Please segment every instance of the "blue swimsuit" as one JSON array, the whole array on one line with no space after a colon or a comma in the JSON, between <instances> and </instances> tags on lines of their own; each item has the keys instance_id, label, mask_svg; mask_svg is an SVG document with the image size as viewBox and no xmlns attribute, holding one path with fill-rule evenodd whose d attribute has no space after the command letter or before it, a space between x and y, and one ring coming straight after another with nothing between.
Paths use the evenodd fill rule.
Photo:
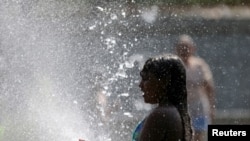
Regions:
<instances>
[{"instance_id":1,"label":"blue swimsuit","mask_svg":"<svg viewBox=\"0 0 250 141\"><path fill-rule=\"evenodd\" d=\"M145 121L145 119L143 120L140 122L139 122L134 131L132 137L132 141L138 141L139 140L139 136L140 136L143 125Z\"/></svg>"}]
</instances>

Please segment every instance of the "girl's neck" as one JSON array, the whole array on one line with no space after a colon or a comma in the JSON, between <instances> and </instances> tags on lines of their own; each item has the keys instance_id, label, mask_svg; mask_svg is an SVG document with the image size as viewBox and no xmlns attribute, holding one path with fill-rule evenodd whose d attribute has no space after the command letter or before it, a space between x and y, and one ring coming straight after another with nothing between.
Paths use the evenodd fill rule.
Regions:
<instances>
[{"instance_id":1,"label":"girl's neck","mask_svg":"<svg viewBox=\"0 0 250 141\"><path fill-rule=\"evenodd\" d=\"M160 100L158 105L159 107L164 106L168 106L170 102L169 101L167 97L163 98Z\"/></svg>"}]
</instances>

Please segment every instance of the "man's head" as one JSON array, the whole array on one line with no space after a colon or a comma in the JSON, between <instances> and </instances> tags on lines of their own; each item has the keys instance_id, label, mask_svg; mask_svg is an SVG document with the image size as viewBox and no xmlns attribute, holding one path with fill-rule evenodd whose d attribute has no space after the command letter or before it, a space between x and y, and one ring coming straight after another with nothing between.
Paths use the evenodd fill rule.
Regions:
<instances>
[{"instance_id":1,"label":"man's head","mask_svg":"<svg viewBox=\"0 0 250 141\"><path fill-rule=\"evenodd\" d=\"M188 35L184 34L185 35L181 35L178 40L175 46L177 54L184 62L186 62L188 58L189 57L195 53L195 44L192 38Z\"/></svg>"}]
</instances>

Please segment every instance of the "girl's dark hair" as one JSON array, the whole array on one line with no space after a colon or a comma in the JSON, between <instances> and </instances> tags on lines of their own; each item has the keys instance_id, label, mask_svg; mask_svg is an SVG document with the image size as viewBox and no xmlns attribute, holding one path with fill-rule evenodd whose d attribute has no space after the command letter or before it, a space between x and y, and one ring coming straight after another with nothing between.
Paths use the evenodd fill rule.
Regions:
<instances>
[{"instance_id":1,"label":"girl's dark hair","mask_svg":"<svg viewBox=\"0 0 250 141\"><path fill-rule=\"evenodd\" d=\"M184 129L184 141L191 141L192 139L192 130L191 126L190 117L188 113L187 103L187 99L186 78L186 71L182 61L181 60L178 56L171 54L166 54L164 55L158 56L153 58L149 58L146 62L141 73L149 73L149 72L153 74L159 79L165 79L167 82L166 86L167 88L167 92L163 100L167 98L178 110L181 116Z\"/></svg>"}]
</instances>

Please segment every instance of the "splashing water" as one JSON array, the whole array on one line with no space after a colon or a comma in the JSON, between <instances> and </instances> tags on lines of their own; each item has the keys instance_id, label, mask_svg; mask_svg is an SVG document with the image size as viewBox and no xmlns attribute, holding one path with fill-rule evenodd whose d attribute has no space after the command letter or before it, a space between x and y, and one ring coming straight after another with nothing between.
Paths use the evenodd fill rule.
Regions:
<instances>
[{"instance_id":1,"label":"splashing water","mask_svg":"<svg viewBox=\"0 0 250 141\"><path fill-rule=\"evenodd\" d=\"M151 23L155 22L156 18L157 20L158 13L158 9L160 9L156 6L152 6L151 8L150 6L150 9L143 10L141 16L146 22Z\"/></svg>"},{"instance_id":2,"label":"splashing water","mask_svg":"<svg viewBox=\"0 0 250 141\"><path fill-rule=\"evenodd\" d=\"M59 140L77 140L83 133L80 132L83 126L86 128L84 133L91 137L91 132L88 131L88 126L80 115L76 104L73 103L69 95L71 88L67 83L73 83L72 72L68 72L69 76L64 75L70 70L69 60L69 55L67 45L67 41L64 41L68 33L59 36L60 32L57 28L58 21L63 19L64 13L60 14L60 9L57 11L51 11L56 2L50 3L37 1L33 3L17 1L1 1L1 39L1 52L5 62L5 66L1 69L1 126L2 130L1 140ZM73 12L73 7L66 12Z\"/></svg>"},{"instance_id":3,"label":"splashing water","mask_svg":"<svg viewBox=\"0 0 250 141\"><path fill-rule=\"evenodd\" d=\"M120 15L107 8L99 6L92 6L90 2L78 0L73 2L55 1L47 0L41 1L37 0L33 1L5 0L0 1L0 32L1 70L0 121L0 140L17 141L43 141L47 140L56 141L66 140L71 141L75 141L81 138L88 140L111 140L110 134L126 138L133 129L127 125L132 125L137 122L139 117L132 120L133 114L130 109L131 105L126 101L130 95L129 90L133 90L134 84L139 82L128 82L131 77L127 71L134 67L134 64L137 60L141 66L144 58L140 54L132 55L129 52L134 43L122 44L122 48L118 48L120 39L123 34L115 29L116 23L127 25L126 20L118 18L124 17L124 11L121 10ZM118 110L124 114L114 111L111 112L111 116L107 119L108 123L113 123L108 126L103 121L104 112L100 115L96 112L104 110L96 104L95 92L100 91L112 101L109 107L113 107L116 104L122 102L121 99L125 97L125 106L118 106ZM136 100L137 106L143 110L142 101ZM124 82L128 83L127 88L118 88L124 86ZM105 129L112 129L108 133ZM129 101L134 101L130 97Z\"/></svg>"}]
</instances>

